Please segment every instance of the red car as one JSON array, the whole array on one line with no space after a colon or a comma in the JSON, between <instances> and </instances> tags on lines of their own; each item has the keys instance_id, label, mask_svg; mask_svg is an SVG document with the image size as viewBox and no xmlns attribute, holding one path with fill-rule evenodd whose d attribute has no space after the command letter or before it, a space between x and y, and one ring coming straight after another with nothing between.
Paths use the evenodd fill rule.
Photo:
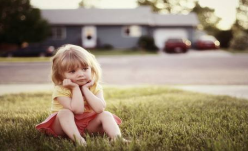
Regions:
<instances>
[{"instance_id":1,"label":"red car","mask_svg":"<svg viewBox=\"0 0 248 151\"><path fill-rule=\"evenodd\" d=\"M186 53L191 45L191 42L189 40L181 38L170 38L166 41L164 51L168 53L172 53L176 52L175 53L179 52Z\"/></svg>"},{"instance_id":2,"label":"red car","mask_svg":"<svg viewBox=\"0 0 248 151\"><path fill-rule=\"evenodd\" d=\"M202 50L207 49L219 49L220 43L215 37L211 36L203 36L199 38L196 43L196 49Z\"/></svg>"}]
</instances>

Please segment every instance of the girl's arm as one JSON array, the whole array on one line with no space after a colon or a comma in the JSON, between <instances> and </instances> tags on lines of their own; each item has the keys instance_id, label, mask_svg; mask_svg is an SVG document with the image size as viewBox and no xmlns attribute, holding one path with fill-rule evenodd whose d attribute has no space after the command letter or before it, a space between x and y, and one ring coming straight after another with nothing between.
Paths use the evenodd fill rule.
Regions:
<instances>
[{"instance_id":1,"label":"girl's arm","mask_svg":"<svg viewBox=\"0 0 248 151\"><path fill-rule=\"evenodd\" d=\"M72 82L68 79L65 79L63 82L63 86L67 88L71 89L72 93L72 98L66 97L57 97L57 101L65 108L71 110L73 113L78 114L82 114L84 111L84 99L82 95L82 93L78 85Z\"/></svg>"},{"instance_id":2,"label":"girl's arm","mask_svg":"<svg viewBox=\"0 0 248 151\"><path fill-rule=\"evenodd\" d=\"M103 112L106 106L106 103L104 99L103 92L101 89L95 96L89 89L89 88L93 83L94 82L89 82L91 83L88 83L82 87L82 91L87 101L91 107L96 113L100 113Z\"/></svg>"}]
</instances>

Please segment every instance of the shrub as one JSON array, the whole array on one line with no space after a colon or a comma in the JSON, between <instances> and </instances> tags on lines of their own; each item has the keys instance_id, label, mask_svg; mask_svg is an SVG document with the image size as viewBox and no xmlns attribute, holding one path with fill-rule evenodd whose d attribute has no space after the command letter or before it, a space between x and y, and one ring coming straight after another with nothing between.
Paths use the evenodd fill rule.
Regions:
<instances>
[{"instance_id":1,"label":"shrub","mask_svg":"<svg viewBox=\"0 0 248 151\"><path fill-rule=\"evenodd\" d=\"M112 50L113 48L114 47L110 44L103 44L101 48L104 50Z\"/></svg>"},{"instance_id":2,"label":"shrub","mask_svg":"<svg viewBox=\"0 0 248 151\"><path fill-rule=\"evenodd\" d=\"M153 37L147 36L141 36L138 41L138 44L139 48L149 51L156 52L158 49L155 45Z\"/></svg>"},{"instance_id":3,"label":"shrub","mask_svg":"<svg viewBox=\"0 0 248 151\"><path fill-rule=\"evenodd\" d=\"M231 42L231 48L240 50L244 50L248 49L248 33L244 32L241 32L237 33L234 37Z\"/></svg>"}]
</instances>

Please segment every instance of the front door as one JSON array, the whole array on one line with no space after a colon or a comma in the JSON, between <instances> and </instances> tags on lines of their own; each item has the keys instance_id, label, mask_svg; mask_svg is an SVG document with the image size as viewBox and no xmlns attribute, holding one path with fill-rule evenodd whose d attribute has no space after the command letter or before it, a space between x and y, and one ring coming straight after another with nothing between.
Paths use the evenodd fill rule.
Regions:
<instances>
[{"instance_id":1,"label":"front door","mask_svg":"<svg viewBox=\"0 0 248 151\"><path fill-rule=\"evenodd\" d=\"M95 48L97 45L97 36L96 27L94 26L85 26L83 27L82 28L82 44L84 48Z\"/></svg>"}]
</instances>

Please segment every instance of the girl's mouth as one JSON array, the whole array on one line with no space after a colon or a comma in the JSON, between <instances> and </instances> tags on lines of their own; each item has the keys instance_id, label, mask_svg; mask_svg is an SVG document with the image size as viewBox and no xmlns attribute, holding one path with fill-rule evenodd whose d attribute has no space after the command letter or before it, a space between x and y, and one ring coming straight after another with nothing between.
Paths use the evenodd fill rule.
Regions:
<instances>
[{"instance_id":1,"label":"girl's mouth","mask_svg":"<svg viewBox=\"0 0 248 151\"><path fill-rule=\"evenodd\" d=\"M77 82L83 82L87 81L83 79L81 80L77 80Z\"/></svg>"}]
</instances>

